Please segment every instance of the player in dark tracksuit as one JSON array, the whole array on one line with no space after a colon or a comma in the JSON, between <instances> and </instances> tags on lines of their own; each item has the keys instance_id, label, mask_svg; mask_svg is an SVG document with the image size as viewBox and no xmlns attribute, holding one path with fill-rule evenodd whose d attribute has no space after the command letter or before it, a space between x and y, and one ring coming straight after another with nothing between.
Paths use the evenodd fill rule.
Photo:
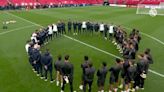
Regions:
<instances>
[{"instance_id":1,"label":"player in dark tracksuit","mask_svg":"<svg viewBox=\"0 0 164 92\"><path fill-rule=\"evenodd\" d=\"M153 59L150 52L150 49L146 49L144 53L144 56L147 60L148 64L147 64L145 73L147 74L148 73L149 65L152 64L153 64Z\"/></svg>"},{"instance_id":2,"label":"player in dark tracksuit","mask_svg":"<svg viewBox=\"0 0 164 92\"><path fill-rule=\"evenodd\" d=\"M39 36L38 34L39 38L38 36L39 40L39 44L41 47L44 43L45 39L44 35L45 37L45 33L46 32L43 31L39 32Z\"/></svg>"},{"instance_id":3,"label":"player in dark tracksuit","mask_svg":"<svg viewBox=\"0 0 164 92\"><path fill-rule=\"evenodd\" d=\"M99 30L99 24L97 22L95 25L94 23L94 28L95 32L98 32Z\"/></svg>"},{"instance_id":4,"label":"player in dark tracksuit","mask_svg":"<svg viewBox=\"0 0 164 92\"><path fill-rule=\"evenodd\" d=\"M82 71L82 81L80 86L78 87L82 90L83 89L84 81L85 69L88 68L89 60L88 56L84 56L84 61L81 65Z\"/></svg>"},{"instance_id":5,"label":"player in dark tracksuit","mask_svg":"<svg viewBox=\"0 0 164 92\"><path fill-rule=\"evenodd\" d=\"M78 33L77 32L77 22L73 22L73 26L74 34Z\"/></svg>"},{"instance_id":6,"label":"player in dark tracksuit","mask_svg":"<svg viewBox=\"0 0 164 92\"><path fill-rule=\"evenodd\" d=\"M90 23L90 31L91 35L93 35L94 29L94 24L92 23Z\"/></svg>"},{"instance_id":7,"label":"player in dark tracksuit","mask_svg":"<svg viewBox=\"0 0 164 92\"><path fill-rule=\"evenodd\" d=\"M32 63L33 61L32 55L33 51L33 43L31 41L30 46L28 49L29 62L32 66L34 68ZM33 70L34 70L34 69L33 68Z\"/></svg>"},{"instance_id":8,"label":"player in dark tracksuit","mask_svg":"<svg viewBox=\"0 0 164 92\"><path fill-rule=\"evenodd\" d=\"M58 33L59 36L61 36L62 32L62 25L60 21L57 25Z\"/></svg>"},{"instance_id":9,"label":"player in dark tracksuit","mask_svg":"<svg viewBox=\"0 0 164 92\"><path fill-rule=\"evenodd\" d=\"M134 60L136 56L136 51L133 45L131 44L130 43L129 55L129 59L130 59Z\"/></svg>"},{"instance_id":10,"label":"player in dark tracksuit","mask_svg":"<svg viewBox=\"0 0 164 92\"><path fill-rule=\"evenodd\" d=\"M72 23L69 19L67 26L68 26L68 33L71 33L72 27Z\"/></svg>"},{"instance_id":11,"label":"player in dark tracksuit","mask_svg":"<svg viewBox=\"0 0 164 92\"><path fill-rule=\"evenodd\" d=\"M85 69L84 82L83 91L86 92L86 87L88 83L89 87L89 91L87 92L91 92L92 87L91 89L93 81L95 72L95 68L93 67L91 62L90 61L88 68Z\"/></svg>"},{"instance_id":12,"label":"player in dark tracksuit","mask_svg":"<svg viewBox=\"0 0 164 92\"><path fill-rule=\"evenodd\" d=\"M127 59L125 59L122 65L121 70L121 82L119 86L120 89L124 88L123 87L123 85L125 81L123 80L125 80L125 76L127 72L127 70L130 65L129 64L129 60Z\"/></svg>"},{"instance_id":13,"label":"player in dark tracksuit","mask_svg":"<svg viewBox=\"0 0 164 92\"><path fill-rule=\"evenodd\" d=\"M123 57L125 60L130 58L129 55L130 51L130 47L129 44L126 44L124 48L123 49Z\"/></svg>"},{"instance_id":14,"label":"player in dark tracksuit","mask_svg":"<svg viewBox=\"0 0 164 92\"><path fill-rule=\"evenodd\" d=\"M45 81L47 81L47 74L49 71L50 75L50 82L52 83L53 82L52 73L52 67L53 69L52 64L53 60L51 55L50 54L48 50L47 50L43 56L42 54L41 61L41 62L44 67L45 73L44 77L45 75Z\"/></svg>"},{"instance_id":15,"label":"player in dark tracksuit","mask_svg":"<svg viewBox=\"0 0 164 92\"><path fill-rule=\"evenodd\" d=\"M47 39L48 35L48 31L46 29L42 29L41 33L40 34L41 43L40 41L41 45L46 44L44 43L48 42L48 37Z\"/></svg>"},{"instance_id":16,"label":"player in dark tracksuit","mask_svg":"<svg viewBox=\"0 0 164 92\"><path fill-rule=\"evenodd\" d=\"M134 65L134 61L129 61L129 67L127 68L127 71L126 70L125 77L124 77L125 91L127 91L128 92L130 88L132 92L134 92L133 85L134 84L134 79L136 75L136 66ZM132 90L133 90L133 91Z\"/></svg>"},{"instance_id":17,"label":"player in dark tracksuit","mask_svg":"<svg viewBox=\"0 0 164 92\"><path fill-rule=\"evenodd\" d=\"M119 75L119 74L121 70L121 64L120 66L121 60L117 58L116 59L116 65L112 67L109 69L110 73L110 90L108 91L112 91L117 92L118 83Z\"/></svg>"},{"instance_id":18,"label":"player in dark tracksuit","mask_svg":"<svg viewBox=\"0 0 164 92\"><path fill-rule=\"evenodd\" d=\"M62 58L59 54L58 59L54 64L54 67L56 71L56 85L59 86L60 81L62 85L63 82L62 79L61 71L62 73L61 69L63 62L62 63Z\"/></svg>"},{"instance_id":19,"label":"player in dark tracksuit","mask_svg":"<svg viewBox=\"0 0 164 92\"><path fill-rule=\"evenodd\" d=\"M65 24L62 20L61 25L61 30L62 34L66 34Z\"/></svg>"},{"instance_id":20,"label":"player in dark tracksuit","mask_svg":"<svg viewBox=\"0 0 164 92\"><path fill-rule=\"evenodd\" d=\"M107 34L109 29L107 24L105 24L104 27L104 34L106 41L107 39Z\"/></svg>"},{"instance_id":21,"label":"player in dark tracksuit","mask_svg":"<svg viewBox=\"0 0 164 92\"><path fill-rule=\"evenodd\" d=\"M97 78L98 76L97 84L99 88L98 90L101 92L104 92L104 86L106 77L108 70L106 62L103 62L102 64L102 68L97 71Z\"/></svg>"},{"instance_id":22,"label":"player in dark tracksuit","mask_svg":"<svg viewBox=\"0 0 164 92\"><path fill-rule=\"evenodd\" d=\"M44 29L46 35L45 36L46 43L47 42L49 41L48 31L48 27L47 27L45 28Z\"/></svg>"},{"instance_id":23,"label":"player in dark tracksuit","mask_svg":"<svg viewBox=\"0 0 164 92\"><path fill-rule=\"evenodd\" d=\"M33 49L33 54L32 52L33 62L34 68L37 72L37 75L38 77L40 73L42 78L43 77L42 72L42 67L41 60L41 56L40 51L34 48Z\"/></svg>"},{"instance_id":24,"label":"player in dark tracksuit","mask_svg":"<svg viewBox=\"0 0 164 92\"><path fill-rule=\"evenodd\" d=\"M141 76L144 74L146 74L146 65L148 64L146 60L145 59L143 54L141 54L137 57L139 57L139 61L137 63L137 71L135 79L134 88L138 89L139 88L144 89L144 82L145 78Z\"/></svg>"},{"instance_id":25,"label":"player in dark tracksuit","mask_svg":"<svg viewBox=\"0 0 164 92\"><path fill-rule=\"evenodd\" d=\"M77 23L78 27L78 33L81 34L82 27L82 23L80 22Z\"/></svg>"},{"instance_id":26,"label":"player in dark tracksuit","mask_svg":"<svg viewBox=\"0 0 164 92\"><path fill-rule=\"evenodd\" d=\"M91 24L88 20L88 22L86 22L87 32L88 33L89 33L91 28Z\"/></svg>"},{"instance_id":27,"label":"player in dark tracksuit","mask_svg":"<svg viewBox=\"0 0 164 92\"><path fill-rule=\"evenodd\" d=\"M63 64L61 69L63 78L63 83L62 87L61 92L64 92L65 86L65 84L69 82L70 86L70 92L73 92L73 76L74 70L73 63L72 65L69 61L69 55L66 55L65 58L65 60Z\"/></svg>"}]
</instances>

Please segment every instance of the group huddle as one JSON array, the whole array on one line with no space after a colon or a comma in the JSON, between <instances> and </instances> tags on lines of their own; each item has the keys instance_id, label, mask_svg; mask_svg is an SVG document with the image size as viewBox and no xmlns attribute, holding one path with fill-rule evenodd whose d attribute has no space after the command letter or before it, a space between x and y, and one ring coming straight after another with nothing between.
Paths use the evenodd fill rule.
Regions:
<instances>
[{"instance_id":1,"label":"group huddle","mask_svg":"<svg viewBox=\"0 0 164 92\"><path fill-rule=\"evenodd\" d=\"M100 32L100 36L104 37L106 41L107 40L111 41L117 48L122 56L122 58L116 58L115 60L115 64L109 68L108 69L107 64L106 62L102 62L102 64L100 68L96 71L92 62L89 58L89 57L85 55L84 57L84 61L81 65L82 72L81 81L80 87L78 88L84 92L88 89L89 92L91 92L93 80L96 73L97 79L98 92L105 92L105 87L104 89L107 74L110 73L109 82L109 87L108 91L111 92L118 92L119 90L122 92L134 92L137 90L144 89L144 80L146 79L150 63L151 64L153 64L153 60L150 51L150 49L146 49L143 53L137 55L137 51L139 50L139 45L141 38L139 30L133 29L131 33L128 35L125 30L121 26L117 26L112 24L108 24L91 22L87 21L87 22L83 21L83 22L72 21L68 20L67 24L63 21L59 21L58 23L50 25L47 27L37 30L33 33L32 34L30 40L28 40L25 46L27 54L28 54L30 63L34 72L42 79L43 79L48 82L47 74L49 71L50 75L50 82L52 83L55 81L57 86L61 86L61 92L64 92L65 86L65 84L69 83L70 85L70 92L74 92L73 85L74 66L69 60L70 56L69 55L65 55L63 60L61 55L58 55L58 59L53 63L53 58L48 49L43 53L41 53L40 48L41 47L48 43L48 42L54 38L61 37L63 33L64 34L82 35L98 33ZM56 75L55 80L53 78L53 67L56 71L55 75ZM138 57L137 59L136 61L136 57Z\"/></svg>"}]
</instances>

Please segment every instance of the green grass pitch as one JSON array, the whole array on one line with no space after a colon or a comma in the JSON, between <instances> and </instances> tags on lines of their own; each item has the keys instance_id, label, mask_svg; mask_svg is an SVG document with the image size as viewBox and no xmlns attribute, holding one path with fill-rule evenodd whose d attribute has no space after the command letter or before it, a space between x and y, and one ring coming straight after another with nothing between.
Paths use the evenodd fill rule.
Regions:
<instances>
[{"instance_id":1,"label":"green grass pitch","mask_svg":"<svg viewBox=\"0 0 164 92\"><path fill-rule=\"evenodd\" d=\"M33 23L43 26L47 26L49 24L55 23L59 20L69 21L68 19L80 21L88 21L98 22L113 23L119 25L126 28L127 32L131 32L129 28L137 28L142 32L150 35L160 40L159 42L149 37L145 35L142 35L142 39L140 45L140 49L139 53L143 51L146 48L151 48L154 60L154 64L149 68L161 74L164 74L164 61L163 63L164 57L164 44L160 43L161 42L164 42L164 25L163 27L164 21L164 16L151 17L147 15L136 15L136 8L119 8L111 7L93 6L95 7L71 8L61 8L41 10L19 11L0 11L0 27L2 27L2 22L8 20L14 20L18 21L14 24L9 24L7 30L0 29L0 92L59 92L61 88L56 87L55 83L51 84L42 80L34 74L32 70L30 64L29 66L27 55L24 48L26 40L30 38L31 33L36 29L41 28ZM82 63L84 55L89 55L95 66L97 70L102 61L106 61L109 68L114 62L114 57L101 52L89 47L67 38L62 36L63 37L55 39L42 49L49 48L53 56L54 60L56 60L58 54L64 55L69 53L70 57L70 61L74 64L75 69L74 76L74 89L78 92L78 86L80 85L81 77L82 69L81 71L80 64ZM77 39L81 41L113 54L120 56L114 45L100 37L95 34L92 36L80 35L76 36L70 35L69 36ZM163 92L164 88L164 77L158 75L151 72L149 72L148 77L145 84L145 90L140 92ZM97 78L95 75L95 80L93 86L93 92L97 92L97 88L96 83ZM105 87L107 91L109 84L109 73L108 75ZM69 92L69 86L67 86L65 92Z\"/></svg>"}]
</instances>

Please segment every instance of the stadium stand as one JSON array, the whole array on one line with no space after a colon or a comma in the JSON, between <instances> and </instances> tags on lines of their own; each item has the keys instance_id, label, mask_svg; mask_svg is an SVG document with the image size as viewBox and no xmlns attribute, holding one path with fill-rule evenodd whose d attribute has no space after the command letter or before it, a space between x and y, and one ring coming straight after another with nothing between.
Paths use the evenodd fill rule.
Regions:
<instances>
[{"instance_id":1,"label":"stadium stand","mask_svg":"<svg viewBox=\"0 0 164 92\"><path fill-rule=\"evenodd\" d=\"M4 6L7 5L7 0L0 0L0 6Z\"/></svg>"},{"instance_id":2,"label":"stadium stand","mask_svg":"<svg viewBox=\"0 0 164 92\"><path fill-rule=\"evenodd\" d=\"M66 4L64 5L69 4L77 4L75 5L79 4L77 5L84 4L101 4L105 1L103 0L0 0L0 6L4 6L8 4L8 3L12 3L12 4L17 6L19 5L23 6L21 5L35 5L39 4L43 5L47 4L51 5L55 4L59 5L57 4ZM157 5L161 3L159 2L164 2L164 0L108 0L110 4L123 4L130 5L145 4L150 4Z\"/></svg>"},{"instance_id":3,"label":"stadium stand","mask_svg":"<svg viewBox=\"0 0 164 92\"><path fill-rule=\"evenodd\" d=\"M157 5L161 3L159 2L164 2L164 0L126 0L126 5L131 5L144 4L150 4Z\"/></svg>"}]
</instances>

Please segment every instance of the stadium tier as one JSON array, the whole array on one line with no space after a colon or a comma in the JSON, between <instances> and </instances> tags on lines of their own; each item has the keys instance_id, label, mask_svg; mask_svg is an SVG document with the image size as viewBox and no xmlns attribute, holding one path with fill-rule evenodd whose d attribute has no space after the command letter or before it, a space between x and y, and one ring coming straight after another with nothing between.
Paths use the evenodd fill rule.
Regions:
<instances>
[{"instance_id":1,"label":"stadium tier","mask_svg":"<svg viewBox=\"0 0 164 92\"><path fill-rule=\"evenodd\" d=\"M101 4L105 1L103 0L0 0L0 6L4 6L8 4L8 3L12 3L12 4L17 6L18 5L30 5L45 4ZM159 2L164 2L164 0L108 0L110 4L123 4L130 5L145 4L151 4L156 5L161 3Z\"/></svg>"},{"instance_id":2,"label":"stadium tier","mask_svg":"<svg viewBox=\"0 0 164 92\"><path fill-rule=\"evenodd\" d=\"M7 5L7 1L5 0L0 0L0 6L4 6Z\"/></svg>"},{"instance_id":3,"label":"stadium tier","mask_svg":"<svg viewBox=\"0 0 164 92\"><path fill-rule=\"evenodd\" d=\"M32 2L32 5L35 5L35 3L38 4L38 3L41 4L95 4L102 3L102 0L23 0L25 1L19 0L12 0L10 1L14 4L18 4L19 5L23 3L24 4L30 5Z\"/></svg>"}]
</instances>

